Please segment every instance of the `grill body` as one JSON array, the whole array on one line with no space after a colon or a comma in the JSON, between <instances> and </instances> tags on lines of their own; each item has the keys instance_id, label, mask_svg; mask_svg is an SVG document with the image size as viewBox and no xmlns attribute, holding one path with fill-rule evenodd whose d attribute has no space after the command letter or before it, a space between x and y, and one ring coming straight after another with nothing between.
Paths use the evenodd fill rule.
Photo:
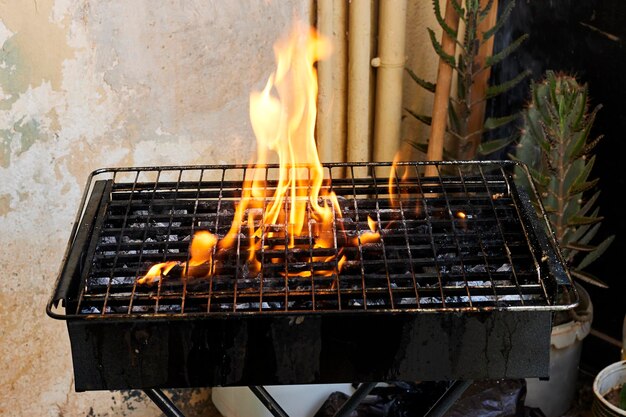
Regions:
<instances>
[{"instance_id":1,"label":"grill body","mask_svg":"<svg viewBox=\"0 0 626 417\"><path fill-rule=\"evenodd\" d=\"M385 381L541 377L547 377L552 312L573 307L577 297L552 237L544 231L545 219L538 218L525 190L516 188L511 175L528 175L523 166L510 162L436 163L438 177L424 178L421 172L428 163L374 164L326 164L328 188L339 196L339 212L333 222L334 247L320 249L313 245L315 219L307 213L309 231L296 249L271 243L266 231L276 231L281 225L261 225L264 248L255 255L262 266L260 274L252 276L246 270L247 243L251 235L242 227L235 248L216 262L215 272L204 278L161 279L155 287L136 284L154 262L189 259L188 244L195 231L207 229L222 239L229 228L251 169L241 166L208 166L106 169L94 172L88 182L55 290L48 306L48 315L67 320L77 390ZM368 216L375 220L381 236L379 243L361 243ZM267 201L272 194L274 166L263 167ZM340 269L336 254L343 253L348 262ZM381 170L391 171L391 180L376 173ZM340 248L348 238L357 243Z\"/></svg>"},{"instance_id":2,"label":"grill body","mask_svg":"<svg viewBox=\"0 0 626 417\"><path fill-rule=\"evenodd\" d=\"M273 385L313 383L519 378L524 377L547 377L549 361L550 312L531 312L410 314L406 313L355 317L339 315L285 315L270 317L160 321L101 323L73 320L68 321L77 391L170 387Z\"/></svg>"}]
</instances>

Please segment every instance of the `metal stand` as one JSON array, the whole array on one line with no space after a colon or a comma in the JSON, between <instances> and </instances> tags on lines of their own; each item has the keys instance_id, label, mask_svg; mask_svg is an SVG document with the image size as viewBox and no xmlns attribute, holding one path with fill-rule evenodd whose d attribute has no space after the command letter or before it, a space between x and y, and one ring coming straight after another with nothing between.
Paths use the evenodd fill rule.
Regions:
<instances>
[{"instance_id":1,"label":"metal stand","mask_svg":"<svg viewBox=\"0 0 626 417\"><path fill-rule=\"evenodd\" d=\"M472 381L454 381L451 386L424 417L442 417L445 413L472 383ZM376 386L376 383L362 383L335 414L334 417L348 417ZM184 417L184 415L160 389L145 389L144 391L148 397L152 400L167 417ZM274 417L289 417L289 416L263 386L249 386L249 388Z\"/></svg>"},{"instance_id":2,"label":"metal stand","mask_svg":"<svg viewBox=\"0 0 626 417\"><path fill-rule=\"evenodd\" d=\"M144 393L154 402L165 415L167 417L184 417L184 415L171 401L161 390L157 389L143 389Z\"/></svg>"},{"instance_id":3,"label":"metal stand","mask_svg":"<svg viewBox=\"0 0 626 417\"><path fill-rule=\"evenodd\" d=\"M334 417L346 417L350 415L358 405L372 390L376 385L376 383L364 383L359 386L353 394L342 406L335 414ZM289 416L263 386L249 386L250 389L274 417L289 417Z\"/></svg>"},{"instance_id":4,"label":"metal stand","mask_svg":"<svg viewBox=\"0 0 626 417\"><path fill-rule=\"evenodd\" d=\"M249 388L267 409L274 417L289 417L288 415L266 389L262 386L249 386Z\"/></svg>"},{"instance_id":5,"label":"metal stand","mask_svg":"<svg viewBox=\"0 0 626 417\"><path fill-rule=\"evenodd\" d=\"M470 380L466 381L454 381L449 389L439 399L427 413L424 417L440 417L444 415L454 403L466 390L472 383L473 381Z\"/></svg>"}]
</instances>

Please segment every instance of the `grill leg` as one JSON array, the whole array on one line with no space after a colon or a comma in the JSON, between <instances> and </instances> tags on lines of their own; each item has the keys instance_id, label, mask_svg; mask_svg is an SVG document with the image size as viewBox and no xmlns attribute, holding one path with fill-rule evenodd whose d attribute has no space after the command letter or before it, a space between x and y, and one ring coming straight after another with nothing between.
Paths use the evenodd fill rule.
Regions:
<instances>
[{"instance_id":1,"label":"grill leg","mask_svg":"<svg viewBox=\"0 0 626 417\"><path fill-rule=\"evenodd\" d=\"M449 409L460 397L465 391L472 383L473 381L470 380L466 381L454 381L452 385L443 395L433 406L427 413L424 417L440 417L444 415Z\"/></svg>"},{"instance_id":2,"label":"grill leg","mask_svg":"<svg viewBox=\"0 0 626 417\"><path fill-rule=\"evenodd\" d=\"M249 386L249 388L256 396L274 417L289 417L288 415L266 389L262 386Z\"/></svg>"},{"instance_id":3,"label":"grill leg","mask_svg":"<svg viewBox=\"0 0 626 417\"><path fill-rule=\"evenodd\" d=\"M374 383L362 383L356 390L346 401L336 413L335 413L334 417L348 417L361 402L372 390L378 384Z\"/></svg>"},{"instance_id":4,"label":"grill leg","mask_svg":"<svg viewBox=\"0 0 626 417\"><path fill-rule=\"evenodd\" d=\"M335 414L334 417L346 417L350 415L358 405L371 391L376 385L376 383L365 383L360 385L354 393L347 400ZM263 386L249 386L249 388L257 397L267 409L274 417L289 417L289 416Z\"/></svg>"},{"instance_id":5,"label":"grill leg","mask_svg":"<svg viewBox=\"0 0 626 417\"><path fill-rule=\"evenodd\" d=\"M161 390L157 389L143 389L144 393L152 400L167 417L184 417L184 415L174 404Z\"/></svg>"}]
</instances>

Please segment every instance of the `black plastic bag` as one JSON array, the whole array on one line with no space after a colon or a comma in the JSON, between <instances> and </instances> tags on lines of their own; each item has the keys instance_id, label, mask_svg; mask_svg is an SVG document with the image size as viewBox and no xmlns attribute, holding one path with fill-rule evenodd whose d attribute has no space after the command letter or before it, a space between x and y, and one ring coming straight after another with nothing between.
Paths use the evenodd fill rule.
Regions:
<instances>
[{"instance_id":1,"label":"black plastic bag","mask_svg":"<svg viewBox=\"0 0 626 417\"><path fill-rule=\"evenodd\" d=\"M474 382L448 410L443 417L545 417L539 409L531 409L524 406L526 388L524 380L491 380ZM450 386L450 382L431 382L413 383L397 382L383 386L376 387L358 406L348 417L422 417L428 413L438 400ZM314 417L333 417L348 398L346 394L339 392L334 392L328 399Z\"/></svg>"}]
</instances>

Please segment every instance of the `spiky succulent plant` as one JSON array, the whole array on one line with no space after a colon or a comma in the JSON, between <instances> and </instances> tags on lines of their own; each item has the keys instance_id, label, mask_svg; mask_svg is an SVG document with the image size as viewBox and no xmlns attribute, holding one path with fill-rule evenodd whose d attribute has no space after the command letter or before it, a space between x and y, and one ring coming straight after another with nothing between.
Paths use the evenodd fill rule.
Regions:
<instances>
[{"instance_id":1,"label":"spiky succulent plant","mask_svg":"<svg viewBox=\"0 0 626 417\"><path fill-rule=\"evenodd\" d=\"M603 282L583 269L600 257L613 241L614 236L610 236L597 245L591 243L598 231L603 219L596 204L600 192L597 188L598 179L589 179L596 157L591 153L602 137L590 139L590 132L600 105L589 111L587 86L579 84L573 77L548 71L544 80L531 85L532 100L523 112L524 126L514 157L528 165L564 258L568 264L572 277L606 288ZM521 182L523 176L517 175Z\"/></svg>"},{"instance_id":2,"label":"spiky succulent plant","mask_svg":"<svg viewBox=\"0 0 626 417\"><path fill-rule=\"evenodd\" d=\"M529 70L523 71L511 79L500 84L489 85L483 95L476 93L478 79L518 49L529 36L524 34L514 40L498 52L481 57L480 49L495 36L496 32L504 26L510 16L515 5L515 0L508 1L492 26L483 30L480 26L488 21L488 16L497 5L493 0L483 2L476 0L452 0L448 3L457 13L462 23L463 31L455 30L446 24L441 8L442 0L432 0L434 13L441 30L451 38L456 40L458 56L449 55L445 52L434 31L428 27L429 36L434 50L441 60L451 67L456 73L456 95L450 97L448 113L447 133L450 139L444 150L444 159L450 160L484 158L507 147L515 138L509 137L482 142L483 136L486 132L492 131L518 119L518 113L501 117L490 117L475 126L471 119L480 106L484 106L484 101L498 96L513 88L531 74ZM437 85L423 79L410 69L405 68L409 75L419 86L434 94ZM431 116L418 113L409 108L405 108L408 114L420 122L430 126L432 122ZM413 146L426 154L428 146L427 142L416 139L407 141Z\"/></svg>"}]
</instances>

